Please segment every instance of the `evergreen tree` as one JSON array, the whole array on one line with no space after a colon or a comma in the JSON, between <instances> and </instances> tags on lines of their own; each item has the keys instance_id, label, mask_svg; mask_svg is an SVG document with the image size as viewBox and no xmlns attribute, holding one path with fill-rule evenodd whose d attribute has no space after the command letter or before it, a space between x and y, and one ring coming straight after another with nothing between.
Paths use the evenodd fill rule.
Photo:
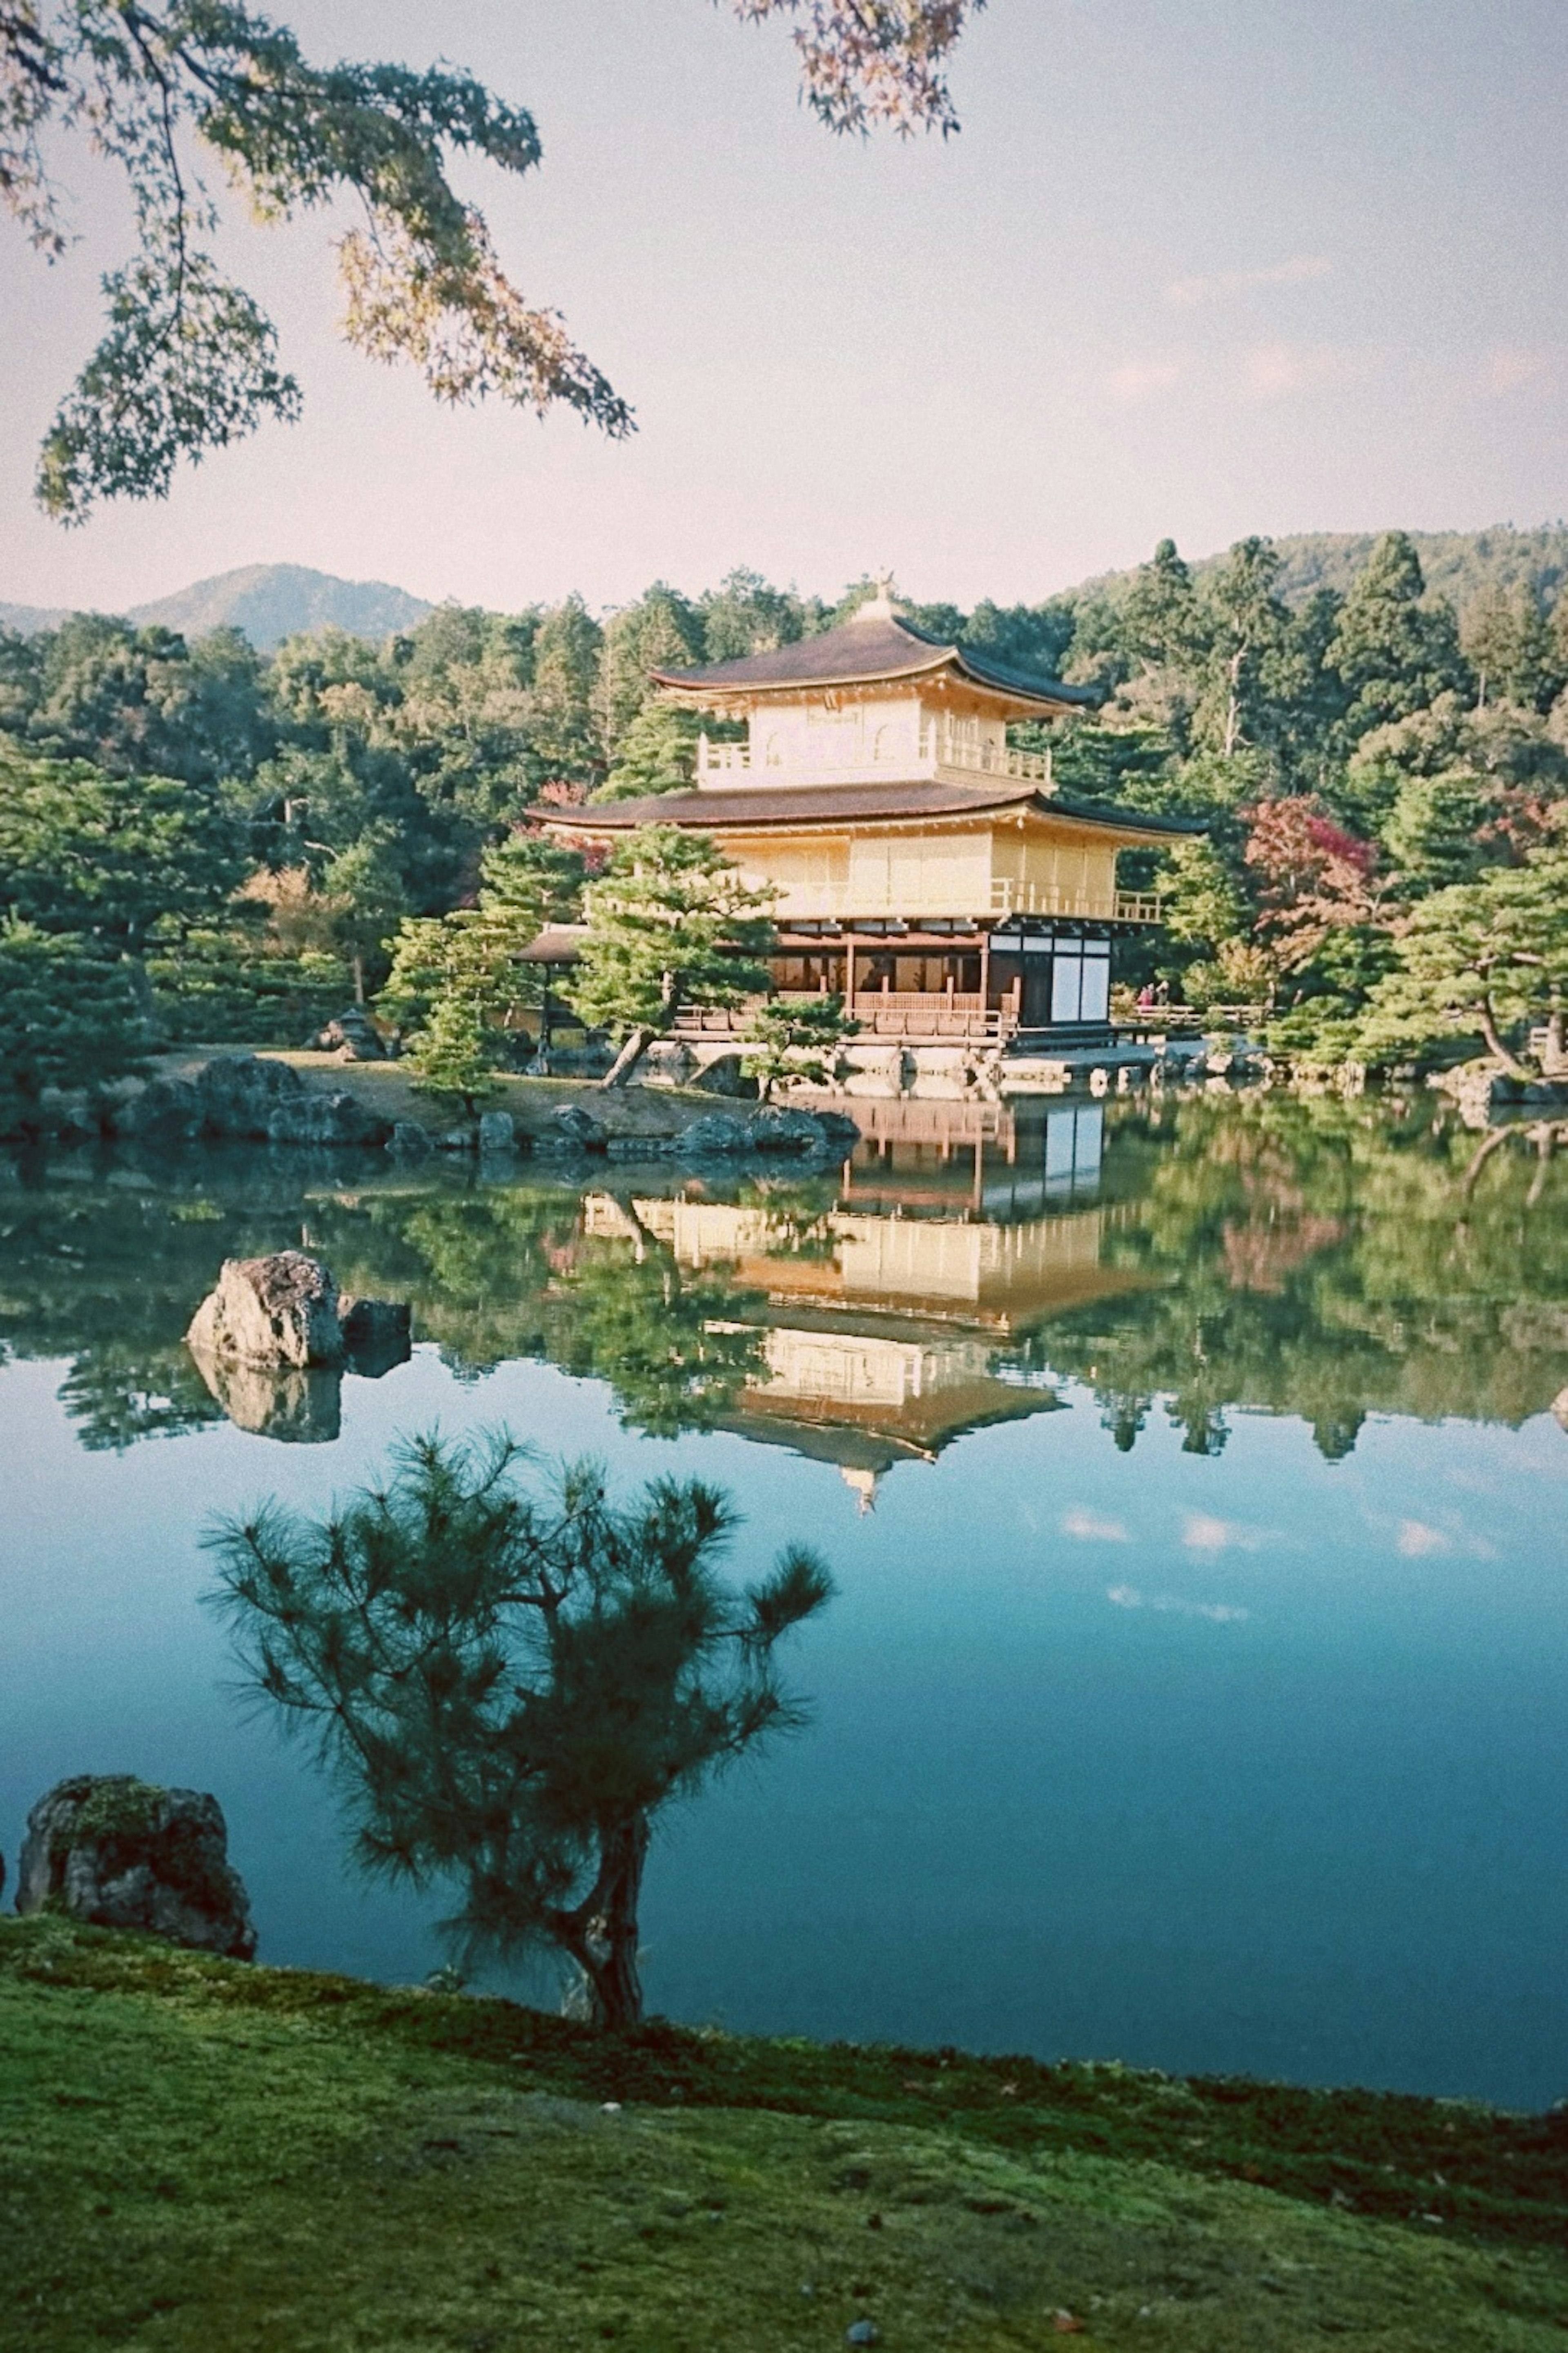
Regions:
<instances>
[{"instance_id":1,"label":"evergreen tree","mask_svg":"<svg viewBox=\"0 0 1568 2353\"><path fill-rule=\"evenodd\" d=\"M603 632L575 593L542 619L533 641L533 676L527 706L531 738L547 777L592 781L601 770L604 742L594 705Z\"/></svg>"},{"instance_id":2,"label":"evergreen tree","mask_svg":"<svg viewBox=\"0 0 1568 2353\"><path fill-rule=\"evenodd\" d=\"M705 592L697 607L702 632L703 659L710 664L737 659L794 642L823 627L821 602L773 588L756 573L741 567L730 572L718 589Z\"/></svg>"},{"instance_id":3,"label":"evergreen tree","mask_svg":"<svg viewBox=\"0 0 1568 2353\"><path fill-rule=\"evenodd\" d=\"M212 794L165 776L109 776L80 762L64 763L30 756L10 738L0 734L0 911L48 931L78 934L121 955L140 958L155 922L196 923L220 910L245 871L237 830Z\"/></svg>"},{"instance_id":4,"label":"evergreen tree","mask_svg":"<svg viewBox=\"0 0 1568 2353\"><path fill-rule=\"evenodd\" d=\"M1282 561L1269 541L1252 536L1233 545L1224 565L1205 582L1204 608L1208 643L1204 710L1208 744L1227 758L1258 739L1263 666L1268 657L1282 650L1288 636L1289 616L1275 592Z\"/></svg>"},{"instance_id":5,"label":"evergreen tree","mask_svg":"<svg viewBox=\"0 0 1568 2353\"><path fill-rule=\"evenodd\" d=\"M698 738L703 723L700 715L662 702L648 702L631 723L620 739L612 767L594 798L606 800L644 797L690 787L695 777Z\"/></svg>"},{"instance_id":6,"label":"evergreen tree","mask_svg":"<svg viewBox=\"0 0 1568 2353\"><path fill-rule=\"evenodd\" d=\"M36 1120L44 1091L102 1084L137 1069L146 1050L146 1026L127 965L70 935L50 934L15 921L0 927L0 1134Z\"/></svg>"},{"instance_id":7,"label":"evergreen tree","mask_svg":"<svg viewBox=\"0 0 1568 2353\"><path fill-rule=\"evenodd\" d=\"M1211 955L1225 943L1243 936L1248 926L1248 914L1244 900L1223 860L1210 841L1199 836L1181 842L1165 853L1157 881L1162 896L1163 929L1179 944Z\"/></svg>"},{"instance_id":8,"label":"evergreen tree","mask_svg":"<svg viewBox=\"0 0 1568 2353\"><path fill-rule=\"evenodd\" d=\"M1381 833L1405 895L1417 894L1472 878L1484 858L1480 834L1489 804L1485 781L1468 767L1455 767L1431 776L1416 776L1405 779Z\"/></svg>"},{"instance_id":9,"label":"evergreen tree","mask_svg":"<svg viewBox=\"0 0 1568 2353\"><path fill-rule=\"evenodd\" d=\"M637 603L615 613L605 625L594 699L600 740L608 757L618 759L624 736L647 704L651 692L648 673L655 669L693 668L702 660L702 626L700 615L679 593L663 583L656 583Z\"/></svg>"},{"instance_id":10,"label":"evergreen tree","mask_svg":"<svg viewBox=\"0 0 1568 2353\"><path fill-rule=\"evenodd\" d=\"M1530 709L1547 709L1563 682L1550 625L1532 586L1520 582L1510 590L1491 582L1473 599L1464 614L1462 646L1475 677L1478 707L1484 709L1490 703L1510 702Z\"/></svg>"},{"instance_id":11,"label":"evergreen tree","mask_svg":"<svg viewBox=\"0 0 1568 2353\"><path fill-rule=\"evenodd\" d=\"M366 964L385 968L384 948L406 910L406 900L395 860L389 828L376 825L328 861L323 877L323 892L331 907L333 942L349 961L353 976L355 1001L363 1006L366 998Z\"/></svg>"},{"instance_id":12,"label":"evergreen tree","mask_svg":"<svg viewBox=\"0 0 1568 2353\"><path fill-rule=\"evenodd\" d=\"M1121 640L1133 654L1152 664L1195 669L1205 651L1208 630L1189 569L1178 553L1174 541L1168 538L1159 541L1151 561L1138 568L1121 614Z\"/></svg>"},{"instance_id":13,"label":"evergreen tree","mask_svg":"<svg viewBox=\"0 0 1568 2353\"><path fill-rule=\"evenodd\" d=\"M1373 727L1404 718L1433 702L1443 691L1467 690L1468 679L1453 614L1447 605L1424 603L1425 583L1419 558L1407 534L1393 531L1381 538L1344 599L1327 656L1351 698L1344 724L1352 743Z\"/></svg>"},{"instance_id":14,"label":"evergreen tree","mask_svg":"<svg viewBox=\"0 0 1568 2353\"><path fill-rule=\"evenodd\" d=\"M1530 853L1521 868L1492 868L1476 881L1437 891L1419 902L1394 943L1397 966L1373 991L1363 1026L1362 1047L1370 1060L1388 1060L1402 1052L1429 1050L1479 1034L1488 1052L1510 1073L1527 1082L1540 1076L1540 1068L1527 1058L1518 1034L1531 1023L1547 1025L1554 1067L1563 1050L1564 1010L1568 1004L1568 851L1556 840Z\"/></svg>"},{"instance_id":15,"label":"evergreen tree","mask_svg":"<svg viewBox=\"0 0 1568 2353\"><path fill-rule=\"evenodd\" d=\"M742 1036L747 1048L742 1065L743 1073L757 1080L761 1100L767 1103L776 1086L795 1082L822 1087L833 1078L841 1045L859 1030L859 1022L847 1017L842 996L828 994L818 996L774 996L755 1006Z\"/></svg>"},{"instance_id":16,"label":"evergreen tree","mask_svg":"<svg viewBox=\"0 0 1568 2353\"><path fill-rule=\"evenodd\" d=\"M554 1949L576 1966L597 2023L622 2031L639 2022L638 1910L652 1829L661 1810L805 1718L780 1682L774 1657L784 1638L826 1605L832 1583L819 1557L799 1546L784 1550L771 1574L735 1592L719 1573L739 1522L726 1496L699 1482L659 1481L617 1509L595 1466L566 1468L552 1487L524 1487L526 1451L506 1431L466 1447L423 1435L399 1448L392 1477L321 1523L295 1519L275 1504L211 1531L229 1619L257 1690L315 1730L345 1789L367 1866L421 1883L455 1877L463 1892L454 1927L471 1948Z\"/></svg>"},{"instance_id":17,"label":"evergreen tree","mask_svg":"<svg viewBox=\"0 0 1568 2353\"><path fill-rule=\"evenodd\" d=\"M470 1122L476 1117L480 1103L494 1096L496 1089L489 1051L489 1040L479 1005L474 997L450 987L436 997L421 1029L410 1039L407 1057L416 1072L415 1088L443 1102L458 1103Z\"/></svg>"},{"instance_id":18,"label":"evergreen tree","mask_svg":"<svg viewBox=\"0 0 1568 2353\"><path fill-rule=\"evenodd\" d=\"M772 942L773 927L761 915L772 894L749 888L708 837L667 827L647 827L617 849L604 877L586 890L588 933L568 1000L587 1026L606 1029L622 1045L604 1085L624 1085L654 1039L669 1034L682 1007L734 1008L769 985L763 958Z\"/></svg>"}]
</instances>

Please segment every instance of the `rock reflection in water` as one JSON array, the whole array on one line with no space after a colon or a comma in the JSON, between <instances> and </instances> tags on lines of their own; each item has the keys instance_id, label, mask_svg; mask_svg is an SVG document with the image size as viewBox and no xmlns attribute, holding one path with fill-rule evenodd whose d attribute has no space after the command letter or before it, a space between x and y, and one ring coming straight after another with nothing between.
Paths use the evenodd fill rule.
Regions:
<instances>
[{"instance_id":1,"label":"rock reflection in water","mask_svg":"<svg viewBox=\"0 0 1568 2353\"><path fill-rule=\"evenodd\" d=\"M232 1425L247 1432L289 1443L326 1443L336 1440L341 1433L342 1374L339 1368L297 1367L275 1368L225 1361L193 1348L192 1357L214 1398Z\"/></svg>"}]
</instances>

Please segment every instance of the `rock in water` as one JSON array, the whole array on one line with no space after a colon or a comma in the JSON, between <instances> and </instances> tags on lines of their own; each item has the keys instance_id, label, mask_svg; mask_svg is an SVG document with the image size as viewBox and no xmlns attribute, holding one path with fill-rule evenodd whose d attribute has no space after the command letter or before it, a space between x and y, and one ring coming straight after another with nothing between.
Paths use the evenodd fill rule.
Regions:
<instances>
[{"instance_id":1,"label":"rock in water","mask_svg":"<svg viewBox=\"0 0 1568 2353\"><path fill-rule=\"evenodd\" d=\"M752 1148L752 1130L751 1124L726 1113L715 1113L701 1116L686 1127L679 1139L681 1151L695 1156L743 1153Z\"/></svg>"},{"instance_id":2,"label":"rock in water","mask_svg":"<svg viewBox=\"0 0 1568 2353\"><path fill-rule=\"evenodd\" d=\"M424 1126L416 1123L403 1121L395 1124L385 1149L396 1159L403 1161L416 1161L428 1157L434 1147L431 1137Z\"/></svg>"},{"instance_id":3,"label":"rock in water","mask_svg":"<svg viewBox=\"0 0 1568 2353\"><path fill-rule=\"evenodd\" d=\"M336 1283L327 1268L303 1252L289 1250L261 1258L224 1261L216 1288L200 1306L186 1334L187 1345L199 1360L206 1356L221 1363L300 1367L342 1366L346 1353Z\"/></svg>"},{"instance_id":4,"label":"rock in water","mask_svg":"<svg viewBox=\"0 0 1568 2353\"><path fill-rule=\"evenodd\" d=\"M34 1914L48 1905L90 1925L142 1930L184 1946L246 1960L254 1957L257 1940L245 1885L227 1861L226 1820L216 1797L192 1789L158 1788L128 1776L79 1776L58 1783L31 1810L20 1861L16 1911Z\"/></svg>"},{"instance_id":5,"label":"rock in water","mask_svg":"<svg viewBox=\"0 0 1568 2353\"><path fill-rule=\"evenodd\" d=\"M320 1261L299 1250L223 1263L217 1286L198 1310L186 1334L187 1345L209 1389L237 1428L286 1442L327 1442L340 1435L342 1371L379 1378L411 1354L411 1312L408 1303L339 1295L333 1276Z\"/></svg>"},{"instance_id":6,"label":"rock in water","mask_svg":"<svg viewBox=\"0 0 1568 2353\"><path fill-rule=\"evenodd\" d=\"M348 1369L365 1377L377 1377L410 1358L411 1349L411 1309L409 1303L344 1295L339 1301L339 1316Z\"/></svg>"}]
</instances>

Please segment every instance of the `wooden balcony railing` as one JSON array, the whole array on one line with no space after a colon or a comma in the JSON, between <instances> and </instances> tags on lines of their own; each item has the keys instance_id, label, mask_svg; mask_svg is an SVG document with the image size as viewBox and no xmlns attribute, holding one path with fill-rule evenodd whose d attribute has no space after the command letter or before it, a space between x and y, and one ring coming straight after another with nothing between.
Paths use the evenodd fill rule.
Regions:
<instances>
[{"instance_id":1,"label":"wooden balcony railing","mask_svg":"<svg viewBox=\"0 0 1568 2353\"><path fill-rule=\"evenodd\" d=\"M923 722L915 739L903 734L879 744L877 738L852 745L835 743L830 733L819 749L792 743L788 756L771 765L754 758L750 744L699 738L697 769L700 786L713 779L729 785L740 780L761 786L859 781L930 779L952 770L961 775L995 776L1038 784L1047 794L1054 789L1050 754L1016 750L1009 746L967 740L936 722Z\"/></svg>"},{"instance_id":2,"label":"wooden balcony railing","mask_svg":"<svg viewBox=\"0 0 1568 2353\"><path fill-rule=\"evenodd\" d=\"M858 1023L858 1039L919 1039L924 1041L1002 1042L1012 1036L1019 1024L1013 1007L987 1007L977 994L878 991L857 993L851 1016ZM738 1039L750 1023L752 1004L732 1010L683 1008L676 1018L675 1034L684 1039Z\"/></svg>"},{"instance_id":3,"label":"wooden balcony railing","mask_svg":"<svg viewBox=\"0 0 1568 2353\"><path fill-rule=\"evenodd\" d=\"M1006 877L993 877L991 883L991 913L1001 915L1056 916L1156 924L1161 920L1162 902L1156 893L1116 891L1108 897Z\"/></svg>"}]
</instances>

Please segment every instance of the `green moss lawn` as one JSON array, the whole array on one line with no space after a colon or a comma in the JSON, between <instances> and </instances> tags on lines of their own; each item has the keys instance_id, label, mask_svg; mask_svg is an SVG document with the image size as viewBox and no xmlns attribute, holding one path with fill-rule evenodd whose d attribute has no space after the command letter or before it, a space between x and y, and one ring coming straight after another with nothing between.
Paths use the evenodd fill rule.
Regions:
<instances>
[{"instance_id":1,"label":"green moss lawn","mask_svg":"<svg viewBox=\"0 0 1568 2353\"><path fill-rule=\"evenodd\" d=\"M1568 2137L1556 2125L1455 2104L917 2052L748 2041L655 2026L627 2043L515 2006L201 1959L156 1944L45 1919L0 1923L0 2347L179 2348L180 2353L636 2348L637 2353L836 2348L866 2318L886 2349L1037 2348L1076 2334L1101 2346L1203 2353L1289 2353L1341 2337L1366 2353L1533 2353L1568 2335Z\"/></svg>"}]
</instances>

